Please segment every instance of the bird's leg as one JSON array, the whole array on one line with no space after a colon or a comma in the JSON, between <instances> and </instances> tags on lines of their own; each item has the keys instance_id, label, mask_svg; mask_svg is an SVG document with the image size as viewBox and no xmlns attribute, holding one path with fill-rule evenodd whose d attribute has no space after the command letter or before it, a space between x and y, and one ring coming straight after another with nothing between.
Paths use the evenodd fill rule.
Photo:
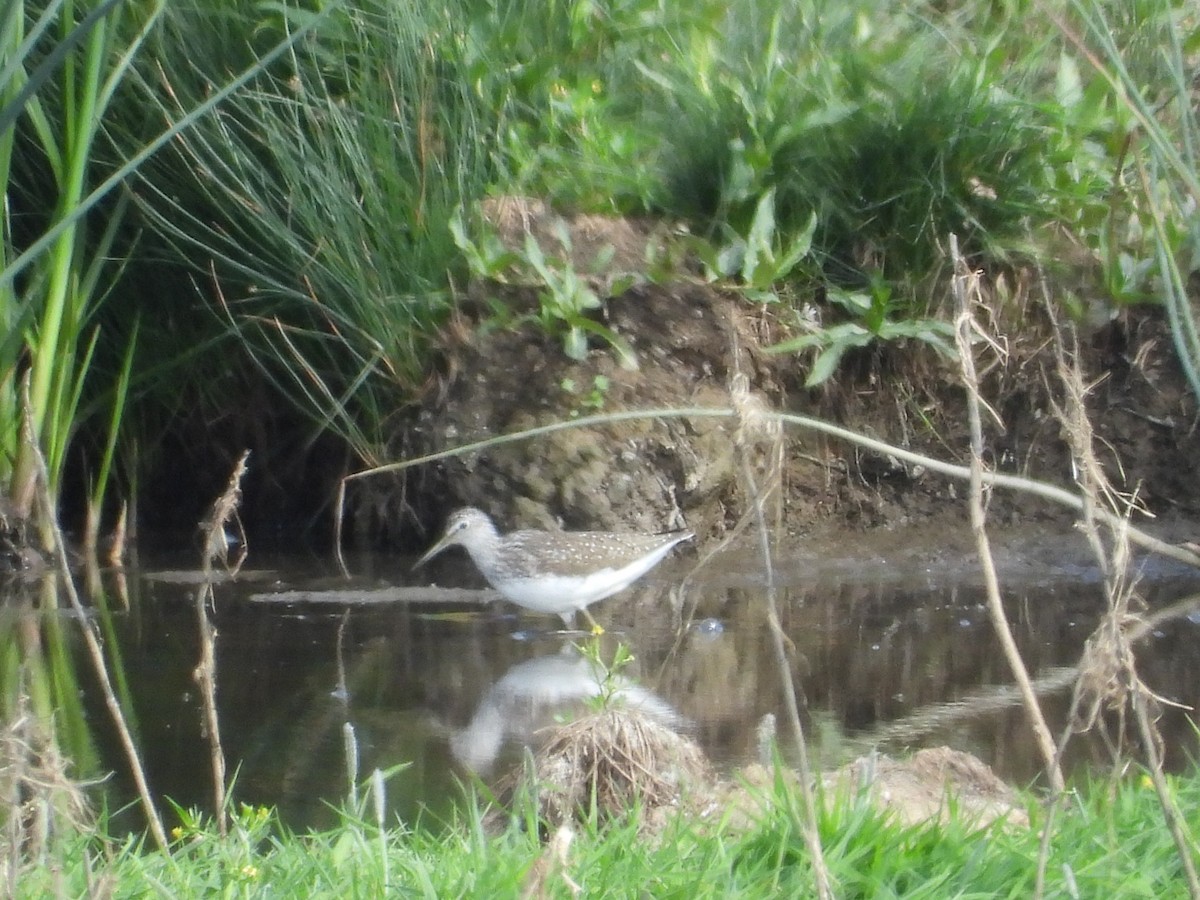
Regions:
<instances>
[{"instance_id":1,"label":"bird's leg","mask_svg":"<svg viewBox=\"0 0 1200 900\"><path fill-rule=\"evenodd\" d=\"M585 607L580 609L584 616L587 620L591 627L592 634L596 636L604 634L605 632L604 628L594 619Z\"/></svg>"}]
</instances>

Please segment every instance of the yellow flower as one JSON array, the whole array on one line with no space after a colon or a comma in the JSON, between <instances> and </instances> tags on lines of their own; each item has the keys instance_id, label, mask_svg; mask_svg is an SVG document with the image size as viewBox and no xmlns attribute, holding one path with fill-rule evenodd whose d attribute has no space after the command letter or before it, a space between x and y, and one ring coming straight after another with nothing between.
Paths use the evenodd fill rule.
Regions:
<instances>
[{"instance_id":1,"label":"yellow flower","mask_svg":"<svg viewBox=\"0 0 1200 900\"><path fill-rule=\"evenodd\" d=\"M254 865L247 864L240 869L240 874L247 879L256 879L259 874L259 870Z\"/></svg>"},{"instance_id":2,"label":"yellow flower","mask_svg":"<svg viewBox=\"0 0 1200 900\"><path fill-rule=\"evenodd\" d=\"M180 840L184 836L185 832L182 826L175 826L170 833L173 840Z\"/></svg>"}]
</instances>

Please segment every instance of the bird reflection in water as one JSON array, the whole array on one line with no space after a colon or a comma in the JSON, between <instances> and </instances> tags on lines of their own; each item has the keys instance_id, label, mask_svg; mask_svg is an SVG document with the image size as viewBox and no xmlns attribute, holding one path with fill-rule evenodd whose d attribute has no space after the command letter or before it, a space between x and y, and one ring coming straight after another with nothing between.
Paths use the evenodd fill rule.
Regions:
<instances>
[{"instance_id":1,"label":"bird reflection in water","mask_svg":"<svg viewBox=\"0 0 1200 900\"><path fill-rule=\"evenodd\" d=\"M513 666L486 692L467 726L452 733L449 746L455 759L472 772L485 775L494 764L507 740L528 743L537 730L550 724L563 712L576 710L586 701L600 696L605 689L603 668L568 643L557 653L528 660ZM677 730L687 726L687 720L660 697L623 676L613 675L608 686L614 702L636 710L664 726Z\"/></svg>"}]
</instances>

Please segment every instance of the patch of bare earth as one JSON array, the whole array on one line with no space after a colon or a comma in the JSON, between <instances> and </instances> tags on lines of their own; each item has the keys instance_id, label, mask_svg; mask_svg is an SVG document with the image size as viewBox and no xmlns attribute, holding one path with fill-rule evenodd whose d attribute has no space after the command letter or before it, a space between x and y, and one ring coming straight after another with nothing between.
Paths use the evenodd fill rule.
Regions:
<instances>
[{"instance_id":1,"label":"patch of bare earth","mask_svg":"<svg viewBox=\"0 0 1200 900\"><path fill-rule=\"evenodd\" d=\"M501 780L500 796L533 798L540 822L550 830L571 826L594 815L606 822L638 809L640 825L650 835L658 834L678 815L697 821L726 821L734 828L752 828L769 810L778 777L794 787L797 775L752 764L728 780L719 777L695 742L633 709L612 708L548 728L549 738L527 765ZM1025 828L1030 822L1017 794L984 763L970 754L942 747L918 751L904 761L877 754L861 758L821 777L827 803L865 801L904 824L945 822L953 809L958 821L982 827L998 819ZM494 828L503 825L503 813L496 810L489 822Z\"/></svg>"},{"instance_id":2,"label":"patch of bare earth","mask_svg":"<svg viewBox=\"0 0 1200 900\"><path fill-rule=\"evenodd\" d=\"M530 324L488 330L490 301L499 298L519 312L537 312L536 284L471 284L456 324L445 332L441 368L419 415L397 437L394 454L408 457L597 412L696 407L729 407L731 376L745 375L753 397L773 408L812 415L911 449L961 463L968 458L964 398L956 368L917 343L878 345L848 354L834 379L818 389L803 388L811 357L767 354L762 349L792 334L798 319L782 305L765 306L705 283L682 264L674 281L650 283L646 259L670 256L670 232L659 223L597 216L560 216L538 201L504 197L484 209L506 245L518 250L531 235L558 264L575 266L605 301L596 318L630 343L637 357L637 370L622 369L613 350L597 342L582 362L566 357L560 338ZM659 530L686 525L707 538L724 534L748 508L730 420L646 418L592 428L565 430L428 465L410 477L405 493L406 535L419 544L453 505L470 502L496 516L503 526ZM1138 489L1151 510L1190 521L1200 516L1200 480L1193 475L1199 449L1195 401L1188 392L1160 311L1130 309L1085 335L1084 364L1095 385L1089 399L1106 462L1119 486ZM794 534L825 527L895 527L932 517L963 516L963 486L898 461L815 433L789 430L783 478L786 524ZM997 328L1009 346L1008 363L984 373L983 392L1005 424L990 429L990 462L997 468L1071 485L1070 456L1049 406L1055 382L1046 318L1028 287L997 285ZM997 494L989 510L994 521L1007 524L1064 517L1044 502ZM633 275L635 285L614 297L604 292L624 275ZM381 510L378 519L395 518L395 510Z\"/></svg>"}]
</instances>

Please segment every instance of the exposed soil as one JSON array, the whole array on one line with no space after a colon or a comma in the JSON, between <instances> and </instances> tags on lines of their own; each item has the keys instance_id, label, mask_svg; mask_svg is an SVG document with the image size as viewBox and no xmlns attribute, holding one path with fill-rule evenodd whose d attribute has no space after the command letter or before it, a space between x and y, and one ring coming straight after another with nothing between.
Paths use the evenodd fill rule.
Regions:
<instances>
[{"instance_id":1,"label":"exposed soil","mask_svg":"<svg viewBox=\"0 0 1200 900\"><path fill-rule=\"evenodd\" d=\"M724 816L734 828L749 828L768 811L778 778L784 777L796 790L799 774L758 763L740 769L729 779L719 778L696 743L635 710L612 708L547 728L546 745L498 781L496 794L509 804L516 797L536 799L539 820L552 829L572 825L596 812L604 821L618 818L638 806L642 828L648 837L659 833L680 812L695 820ZM971 754L944 747L921 749L902 761L876 753L820 775L825 801L836 805L858 796L907 825L946 820L954 807L962 821L981 827L1001 818L1014 827L1027 827L1030 821L1017 792L998 777L989 766ZM490 812L486 824L497 831L506 826L510 818L501 805Z\"/></svg>"},{"instance_id":2,"label":"exposed soil","mask_svg":"<svg viewBox=\"0 0 1200 900\"><path fill-rule=\"evenodd\" d=\"M581 363L566 357L560 340L534 324L479 334L489 298L500 295L520 309L537 311L536 286L475 284L461 309L462 321L447 331L440 380L415 422L396 441L398 459L599 412L696 407L731 407L731 377L744 374L753 397L770 408L813 415L907 448L956 462L967 461L965 395L956 366L915 343L878 345L847 355L834 378L819 389L803 388L811 357L767 354L762 349L794 333L796 314L716 289L685 273L670 283L641 283L607 300L597 318L632 344L638 370L623 369L611 349L597 344ZM673 419L645 417L599 427L563 430L426 465L405 485L406 524L402 540L419 544L453 506L470 502L492 513L505 526L659 530L686 525L709 538L725 534L749 508L734 419ZM1197 408L1182 376L1161 310L1129 309L1082 336L1081 361L1092 389L1089 408L1110 477L1167 521L1200 517ZM891 527L930 517L963 515L965 486L815 433L787 432L782 477L786 526L795 534L820 526ZM992 465L1069 486L1072 463L1051 403L1059 394L1048 319L1025 286L996 286L996 328L1008 347L1007 361L984 374L983 394L1005 425L986 424ZM571 262L600 293L667 239L661 225L591 216L560 220L570 235ZM487 209L507 246L518 249L532 233L552 258L555 215L543 206L512 200ZM991 500L990 516L1007 524L1067 515L1042 501L998 495ZM375 532L396 511L387 504L360 503L360 528ZM760 446L750 457L756 482L769 482L769 453ZM591 265L604 245L615 248L606 267Z\"/></svg>"}]
</instances>

